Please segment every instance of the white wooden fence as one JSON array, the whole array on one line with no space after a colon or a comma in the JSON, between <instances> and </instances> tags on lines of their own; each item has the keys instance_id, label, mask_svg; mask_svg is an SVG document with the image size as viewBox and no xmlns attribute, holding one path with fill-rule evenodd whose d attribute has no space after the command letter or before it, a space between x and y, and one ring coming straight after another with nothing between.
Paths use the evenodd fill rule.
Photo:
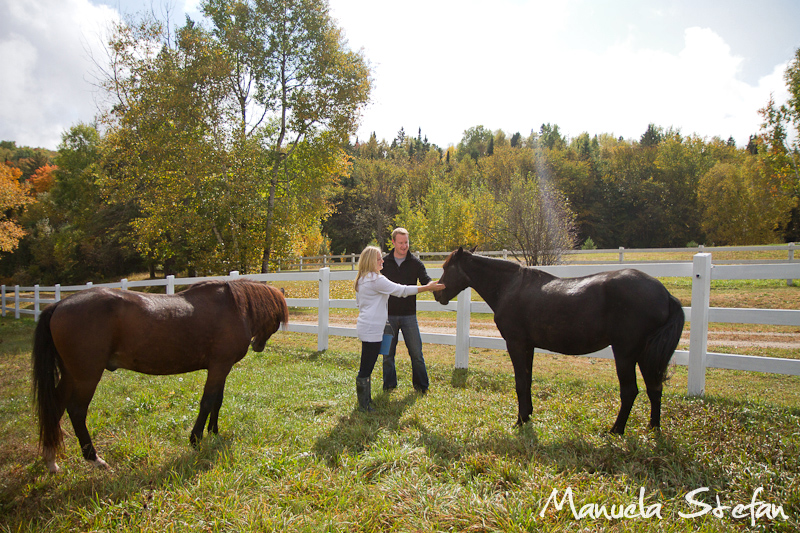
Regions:
<instances>
[{"instance_id":1,"label":"white wooden fence","mask_svg":"<svg viewBox=\"0 0 800 533\"><path fill-rule=\"evenodd\" d=\"M711 280L758 279L800 279L800 263L728 265L712 263L711 253L697 253L692 262L625 264L656 277L683 277L692 279L692 306L684 309L690 328L689 350L677 350L672 363L689 367L688 394L701 396L704 392L706 368L717 368L794 375L800 376L800 359L777 358L707 352L708 323L739 323L800 326L800 310L786 310L711 308L709 304ZM278 285L283 281L316 281L319 287L318 298L286 298L289 306L318 308L317 324L289 323L288 331L316 334L318 351L327 349L329 336L357 337L355 328L329 326L330 308L356 309L355 299L330 300L330 281L335 280L355 280L355 271L333 271L329 268L323 268L316 272L302 272L249 275L244 277ZM456 313L456 335L422 332L422 342L455 346L455 368L468 368L470 347L506 350L505 341L500 337L470 336L470 313L492 313L487 303L471 300L471 289L466 289L455 301L443 306L433 301L417 301L418 309L428 311L447 311ZM4 284L1 288L2 316L10 309L18 319L21 314L32 314L36 320L43 305L60 300L62 293L80 291L94 286L90 284L77 286L31 287L16 286L10 291ZM176 278L172 276L161 280L129 281L95 285L126 290L141 287L164 286L167 294L173 294L176 286L184 286L211 279L235 279L240 275L233 271L229 276L217 277ZM566 265L539 267L543 270L562 277L572 277L619 269L619 265ZM612 359L610 347L586 356ZM442 275L442 268L427 270L434 279ZM54 298L43 298L41 293L54 293ZM33 304L32 308L22 308L23 303Z\"/></svg>"}]
</instances>

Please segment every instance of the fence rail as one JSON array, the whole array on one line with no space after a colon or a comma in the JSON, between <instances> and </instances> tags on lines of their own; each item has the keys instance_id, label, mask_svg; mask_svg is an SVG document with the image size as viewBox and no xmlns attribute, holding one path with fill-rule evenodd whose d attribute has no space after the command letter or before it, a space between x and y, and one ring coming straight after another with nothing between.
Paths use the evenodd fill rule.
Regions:
<instances>
[{"instance_id":1,"label":"fence rail","mask_svg":"<svg viewBox=\"0 0 800 533\"><path fill-rule=\"evenodd\" d=\"M692 282L692 306L683 308L690 326L689 350L678 350L673 357L673 363L688 366L688 394L701 396L704 392L706 368L717 368L794 375L800 375L800 359L778 358L707 352L708 323L744 323L768 325L800 326L800 310L712 308L708 305L712 280L757 279L800 279L800 262L786 261L780 264L736 265L714 264L710 253L697 253L691 262L671 263L641 263L628 265L656 277L690 278ZM356 309L355 299L330 300L330 282L337 280L353 280L356 272L345 270L333 270L325 267L316 272L287 272L242 276L257 281L273 283L284 281L314 281L319 284L318 298L286 298L290 307L318 308L317 324L289 323L288 331L317 335L317 350L327 350L330 336L357 337L355 328L330 326L330 309ZM129 281L124 279L117 283L43 287L14 287L11 293L4 284L0 289L2 317L11 309L17 319L22 314L32 314L37 320L43 305L59 301L63 293L78 291L97 286L126 290L143 287L164 286L167 294L174 294L176 286L185 286L211 279L235 279L241 276L233 271L229 276L182 278L169 277L159 280ZM506 350L505 341L500 337L470 336L470 313L492 313L485 302L472 301L471 288L460 293L457 300L444 306L432 301L418 301L418 309L426 311L447 311L456 313L456 335L422 332L422 342L455 346L455 368L468 368L470 348ZM562 277L573 277L620 268L615 264L546 266L540 269ZM610 347L586 356L613 359ZM427 269L434 279L442 275L442 268ZM42 294L53 294L48 299ZM33 304L30 309L22 304Z\"/></svg>"}]
</instances>

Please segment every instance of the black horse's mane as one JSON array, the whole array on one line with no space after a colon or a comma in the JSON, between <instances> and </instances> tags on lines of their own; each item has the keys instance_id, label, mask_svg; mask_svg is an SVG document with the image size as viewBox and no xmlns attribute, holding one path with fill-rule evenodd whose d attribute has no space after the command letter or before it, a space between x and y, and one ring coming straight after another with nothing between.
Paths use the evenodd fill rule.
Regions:
<instances>
[{"instance_id":1,"label":"black horse's mane","mask_svg":"<svg viewBox=\"0 0 800 533\"><path fill-rule=\"evenodd\" d=\"M461 249L452 252L447 258L443 264L442 269L447 268L454 259L457 254L462 253L468 254L468 257L474 258L478 258L484 261L490 262L495 267L514 272L523 269L528 268L518 263L502 259L485 256Z\"/></svg>"}]
</instances>

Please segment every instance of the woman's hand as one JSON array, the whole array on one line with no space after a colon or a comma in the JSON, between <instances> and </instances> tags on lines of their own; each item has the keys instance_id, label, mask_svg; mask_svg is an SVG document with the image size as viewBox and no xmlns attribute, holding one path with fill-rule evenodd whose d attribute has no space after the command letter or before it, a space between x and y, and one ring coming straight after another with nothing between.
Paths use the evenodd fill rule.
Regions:
<instances>
[{"instance_id":1,"label":"woman's hand","mask_svg":"<svg viewBox=\"0 0 800 533\"><path fill-rule=\"evenodd\" d=\"M446 286L436 281L432 281L427 284L423 286L420 286L418 292L435 291L443 290Z\"/></svg>"}]
</instances>

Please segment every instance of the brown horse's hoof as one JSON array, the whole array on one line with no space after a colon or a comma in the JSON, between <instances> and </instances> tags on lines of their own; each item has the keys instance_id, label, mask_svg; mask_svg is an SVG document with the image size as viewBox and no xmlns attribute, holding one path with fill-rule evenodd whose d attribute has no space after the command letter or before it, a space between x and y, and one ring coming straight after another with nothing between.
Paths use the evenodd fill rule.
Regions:
<instances>
[{"instance_id":1,"label":"brown horse's hoof","mask_svg":"<svg viewBox=\"0 0 800 533\"><path fill-rule=\"evenodd\" d=\"M91 460L89 461L95 468L102 469L109 469L110 471L110 467L107 462L102 459L101 457L97 456L95 460Z\"/></svg>"}]
</instances>

